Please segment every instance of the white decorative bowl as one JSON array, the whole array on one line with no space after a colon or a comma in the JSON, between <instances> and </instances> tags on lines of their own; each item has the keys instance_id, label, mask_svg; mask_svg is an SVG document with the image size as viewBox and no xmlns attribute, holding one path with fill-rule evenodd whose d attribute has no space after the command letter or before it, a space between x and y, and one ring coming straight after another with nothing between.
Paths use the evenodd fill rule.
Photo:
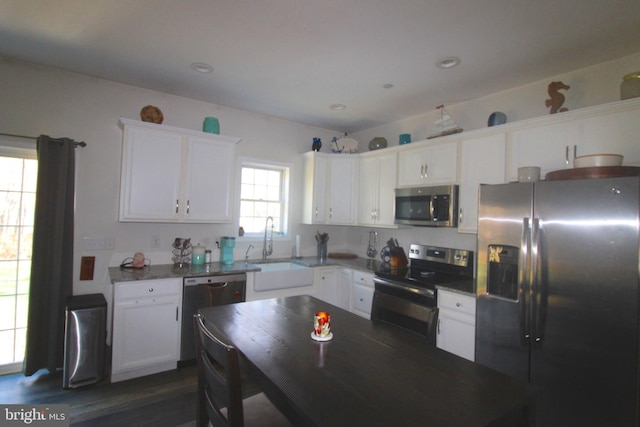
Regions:
<instances>
[{"instance_id":1,"label":"white decorative bowl","mask_svg":"<svg viewBox=\"0 0 640 427\"><path fill-rule=\"evenodd\" d=\"M579 156L574 159L574 167L577 168L592 167L615 166L622 166L623 157L622 155L614 154L594 154L590 155Z\"/></svg>"}]
</instances>

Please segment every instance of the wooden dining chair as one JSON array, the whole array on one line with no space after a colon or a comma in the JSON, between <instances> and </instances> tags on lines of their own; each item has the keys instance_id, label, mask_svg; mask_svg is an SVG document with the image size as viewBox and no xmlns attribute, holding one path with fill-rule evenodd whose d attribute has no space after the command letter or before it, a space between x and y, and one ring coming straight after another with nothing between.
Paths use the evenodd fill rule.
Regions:
<instances>
[{"instance_id":1,"label":"wooden dining chair","mask_svg":"<svg viewBox=\"0 0 640 427\"><path fill-rule=\"evenodd\" d=\"M291 424L263 393L256 394L243 400L240 363L237 349L223 340L214 328L208 328L200 314L195 314L194 318L196 338L196 350L198 377L197 390L196 426L205 427L210 424L214 427L273 426L290 426Z\"/></svg>"},{"instance_id":2,"label":"wooden dining chair","mask_svg":"<svg viewBox=\"0 0 640 427\"><path fill-rule=\"evenodd\" d=\"M439 309L435 307L424 306L408 300L376 291L372 300L371 320L376 321L381 321L401 327L423 336L435 345L435 330L438 319Z\"/></svg>"}]
</instances>

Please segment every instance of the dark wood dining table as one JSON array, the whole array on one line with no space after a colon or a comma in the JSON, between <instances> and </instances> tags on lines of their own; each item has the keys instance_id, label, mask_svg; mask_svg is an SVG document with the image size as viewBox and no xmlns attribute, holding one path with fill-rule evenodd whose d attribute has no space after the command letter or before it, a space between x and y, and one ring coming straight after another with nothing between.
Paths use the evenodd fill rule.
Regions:
<instances>
[{"instance_id":1,"label":"dark wood dining table","mask_svg":"<svg viewBox=\"0 0 640 427\"><path fill-rule=\"evenodd\" d=\"M427 426L431 427L446 426L473 427L478 426L534 426L535 393L528 385L510 377L436 348L424 338L395 326L366 319L310 296L294 296L233 304L200 309L200 313L238 348L249 376L296 426ZM330 314L332 339L326 342L317 342L311 338L314 313L324 310Z\"/></svg>"}]
</instances>

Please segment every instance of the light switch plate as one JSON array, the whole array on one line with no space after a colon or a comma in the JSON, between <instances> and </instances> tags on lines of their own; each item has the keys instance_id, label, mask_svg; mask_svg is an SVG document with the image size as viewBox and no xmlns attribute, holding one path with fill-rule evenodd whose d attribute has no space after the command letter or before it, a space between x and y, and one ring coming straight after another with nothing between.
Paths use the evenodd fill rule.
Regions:
<instances>
[{"instance_id":1,"label":"light switch plate","mask_svg":"<svg viewBox=\"0 0 640 427\"><path fill-rule=\"evenodd\" d=\"M112 237L83 237L83 250L87 251L104 250L113 250L115 246L115 239Z\"/></svg>"}]
</instances>

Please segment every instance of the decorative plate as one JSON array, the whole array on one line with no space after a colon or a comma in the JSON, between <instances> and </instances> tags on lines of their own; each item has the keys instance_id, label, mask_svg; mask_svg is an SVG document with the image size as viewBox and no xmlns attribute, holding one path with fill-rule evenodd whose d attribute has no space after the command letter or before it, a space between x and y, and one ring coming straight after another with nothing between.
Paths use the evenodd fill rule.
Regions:
<instances>
[{"instance_id":1,"label":"decorative plate","mask_svg":"<svg viewBox=\"0 0 640 427\"><path fill-rule=\"evenodd\" d=\"M163 122L163 114L159 108L152 105L147 105L141 109L140 114L142 121L160 124Z\"/></svg>"},{"instance_id":2,"label":"decorative plate","mask_svg":"<svg viewBox=\"0 0 640 427\"><path fill-rule=\"evenodd\" d=\"M386 138L380 137L375 137L370 141L369 146L369 150L372 151L383 148L387 148L387 142Z\"/></svg>"},{"instance_id":3,"label":"decorative plate","mask_svg":"<svg viewBox=\"0 0 640 427\"><path fill-rule=\"evenodd\" d=\"M337 140L336 143L341 153L354 153L358 151L358 141L352 138L344 137Z\"/></svg>"}]
</instances>

